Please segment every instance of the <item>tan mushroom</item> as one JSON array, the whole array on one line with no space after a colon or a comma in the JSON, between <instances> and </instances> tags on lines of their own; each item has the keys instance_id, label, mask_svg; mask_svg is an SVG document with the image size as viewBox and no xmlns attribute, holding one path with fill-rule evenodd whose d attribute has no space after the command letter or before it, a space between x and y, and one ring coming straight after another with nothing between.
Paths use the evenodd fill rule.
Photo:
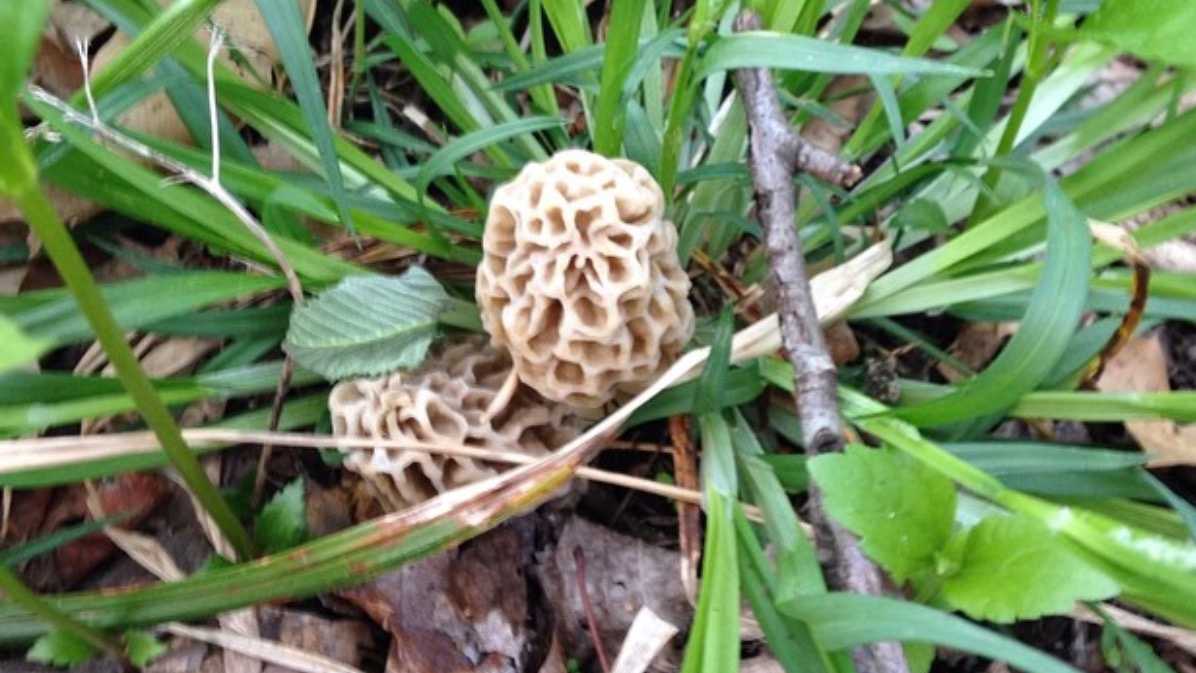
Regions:
<instances>
[{"instance_id":1,"label":"tan mushroom","mask_svg":"<svg viewBox=\"0 0 1196 673\"><path fill-rule=\"evenodd\" d=\"M334 435L459 445L539 456L568 442L579 432L579 422L568 407L545 400L516 381L508 355L486 344L483 337L471 337L437 348L419 369L378 378L344 381L333 388L329 400ZM345 467L370 479L382 500L397 511L448 490L493 475L498 471L490 464L469 458L409 450L374 448L345 450Z\"/></svg>"},{"instance_id":2,"label":"tan mushroom","mask_svg":"<svg viewBox=\"0 0 1196 673\"><path fill-rule=\"evenodd\" d=\"M527 164L514 180L499 187L491 200L483 243L484 258L477 272L476 297L485 327L496 345L509 350L520 379L547 398L583 408L598 407L619 393L633 393L643 388L678 356L693 333L694 315L687 296L691 284L676 256L677 229L664 218L662 190L644 168L628 160L611 160L586 151L566 149L544 162Z\"/></svg>"}]
</instances>

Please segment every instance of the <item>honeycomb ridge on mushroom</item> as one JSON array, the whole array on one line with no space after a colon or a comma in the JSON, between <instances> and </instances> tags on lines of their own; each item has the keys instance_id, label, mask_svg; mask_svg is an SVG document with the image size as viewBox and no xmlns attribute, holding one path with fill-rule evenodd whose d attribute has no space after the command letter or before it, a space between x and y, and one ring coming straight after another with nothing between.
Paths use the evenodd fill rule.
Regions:
<instances>
[{"instance_id":1,"label":"honeycomb ridge on mushroom","mask_svg":"<svg viewBox=\"0 0 1196 673\"><path fill-rule=\"evenodd\" d=\"M506 353L487 344L485 338L477 335L436 347L420 368L379 377L342 381L331 390L329 401L334 435L457 445L539 456L568 442L579 433L580 423L569 407L545 400L512 377L512 362ZM377 448L345 449L344 466L368 479L386 505L398 510L424 501L447 490L497 474L498 470L491 464L467 457L436 454L416 450Z\"/></svg>"},{"instance_id":2,"label":"honeycomb ridge on mushroom","mask_svg":"<svg viewBox=\"0 0 1196 673\"><path fill-rule=\"evenodd\" d=\"M484 326L495 345L509 350L520 379L545 397L581 408L596 408L621 393L637 393L676 359L694 332L694 314L687 297L691 284L676 255L677 230L663 215L663 193L646 169L631 161L605 158L583 150L564 150L544 162L527 164L513 180L499 187L491 199L483 241L484 256L477 273L476 296Z\"/></svg>"}]
</instances>

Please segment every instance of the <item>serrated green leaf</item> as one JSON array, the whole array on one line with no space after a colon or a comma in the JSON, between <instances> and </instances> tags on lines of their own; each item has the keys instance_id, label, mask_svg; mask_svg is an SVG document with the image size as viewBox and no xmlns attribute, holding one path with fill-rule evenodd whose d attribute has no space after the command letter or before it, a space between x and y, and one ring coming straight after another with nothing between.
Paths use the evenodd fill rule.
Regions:
<instances>
[{"instance_id":1,"label":"serrated green leaf","mask_svg":"<svg viewBox=\"0 0 1196 673\"><path fill-rule=\"evenodd\" d=\"M942 592L949 604L976 619L1005 623L1023 619L1035 619L1044 615L1069 613L1077 601L1106 599L1116 595L1120 589L1116 582L1078 557L1040 521L1023 515L990 517L983 520L968 533L959 570L944 581Z\"/></svg>"},{"instance_id":2,"label":"serrated green leaf","mask_svg":"<svg viewBox=\"0 0 1196 673\"><path fill-rule=\"evenodd\" d=\"M66 667L84 663L96 654L96 650L88 643L77 636L68 632L55 630L40 636L26 653L26 660L61 667Z\"/></svg>"},{"instance_id":3,"label":"serrated green leaf","mask_svg":"<svg viewBox=\"0 0 1196 673\"><path fill-rule=\"evenodd\" d=\"M436 329L438 317L448 297L436 279L419 267L413 267L400 276L350 276L293 313L283 347L299 365L332 380L355 376L379 375L397 369L417 366L423 359Z\"/></svg>"},{"instance_id":4,"label":"serrated green leaf","mask_svg":"<svg viewBox=\"0 0 1196 673\"><path fill-rule=\"evenodd\" d=\"M307 532L304 482L302 478L297 478L276 494L262 509L256 519L254 529L255 540L259 548L266 554L272 554L299 545L304 541Z\"/></svg>"},{"instance_id":5,"label":"serrated green leaf","mask_svg":"<svg viewBox=\"0 0 1196 673\"><path fill-rule=\"evenodd\" d=\"M866 554L891 573L895 582L903 582L932 568L935 554L946 542L950 534L955 513L956 493L950 480L896 452L872 449L858 444L850 444L843 453L818 456L807 463L810 474L822 491L825 508L831 516L861 538L861 544Z\"/></svg>"},{"instance_id":6,"label":"serrated green leaf","mask_svg":"<svg viewBox=\"0 0 1196 673\"><path fill-rule=\"evenodd\" d=\"M50 341L29 336L15 323L4 316L0 314L0 373L21 365L36 361L51 345Z\"/></svg>"},{"instance_id":7,"label":"serrated green leaf","mask_svg":"<svg viewBox=\"0 0 1196 673\"><path fill-rule=\"evenodd\" d=\"M167 647L150 633L142 630L130 630L125 633L124 640L126 651L126 655L131 663L138 667L143 667L162 654L166 652Z\"/></svg>"},{"instance_id":8,"label":"serrated green leaf","mask_svg":"<svg viewBox=\"0 0 1196 673\"><path fill-rule=\"evenodd\" d=\"M1196 43L1190 38L1196 31L1196 4L1188 0L1104 0L1099 9L1084 23L1081 33L1088 37L1105 43L1147 59L1179 65L1196 66Z\"/></svg>"}]
</instances>

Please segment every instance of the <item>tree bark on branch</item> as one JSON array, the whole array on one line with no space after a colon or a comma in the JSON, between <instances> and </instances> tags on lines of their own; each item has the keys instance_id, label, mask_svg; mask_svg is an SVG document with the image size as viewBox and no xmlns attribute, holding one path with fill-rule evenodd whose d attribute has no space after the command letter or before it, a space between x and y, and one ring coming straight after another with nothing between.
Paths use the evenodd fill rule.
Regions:
<instances>
[{"instance_id":1,"label":"tree bark on branch","mask_svg":"<svg viewBox=\"0 0 1196 673\"><path fill-rule=\"evenodd\" d=\"M771 272L778 294L778 307L783 347L794 368L795 396L805 450L809 456L843 450L843 429L837 401L837 374L816 315L794 218L796 199L794 172L804 171L835 184L849 186L860 179L860 169L815 146L798 135L783 115L771 75L767 68L745 68L734 71L735 82L746 111L750 133L749 163L755 189L758 215L764 231ZM830 585L837 589L872 595L885 594L883 574L863 553L853 535L826 516L818 490L811 485L809 515L817 532L817 546L828 562ZM899 642L882 642L856 648L853 657L858 673L908 673L908 665ZM745 11L736 19L736 31L759 30L761 21L754 12Z\"/></svg>"}]
</instances>

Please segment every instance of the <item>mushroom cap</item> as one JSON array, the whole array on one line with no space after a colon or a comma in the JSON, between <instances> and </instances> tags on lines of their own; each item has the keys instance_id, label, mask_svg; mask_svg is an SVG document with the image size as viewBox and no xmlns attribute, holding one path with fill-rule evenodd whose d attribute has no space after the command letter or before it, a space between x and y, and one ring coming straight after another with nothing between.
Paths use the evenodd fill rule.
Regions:
<instances>
[{"instance_id":1,"label":"mushroom cap","mask_svg":"<svg viewBox=\"0 0 1196 673\"><path fill-rule=\"evenodd\" d=\"M564 444L577 435L581 423L568 407L545 400L510 376L513 367L507 354L488 345L483 337L474 336L436 347L420 369L385 376L344 381L332 388L329 400L334 435L469 446L539 456ZM344 450L346 468L371 479L383 500L397 511L451 489L498 473L492 465L467 457L376 447Z\"/></svg>"},{"instance_id":2,"label":"mushroom cap","mask_svg":"<svg viewBox=\"0 0 1196 673\"><path fill-rule=\"evenodd\" d=\"M476 296L484 325L494 344L509 350L519 378L546 398L583 408L599 407L619 393L637 393L675 360L694 332L694 314L687 297L691 284L676 255L677 232L673 224L663 218L663 193L646 169L631 161L606 158L583 150L564 150L544 162L527 164L513 180L499 187L491 200L483 241L484 256L477 273Z\"/></svg>"}]
</instances>

